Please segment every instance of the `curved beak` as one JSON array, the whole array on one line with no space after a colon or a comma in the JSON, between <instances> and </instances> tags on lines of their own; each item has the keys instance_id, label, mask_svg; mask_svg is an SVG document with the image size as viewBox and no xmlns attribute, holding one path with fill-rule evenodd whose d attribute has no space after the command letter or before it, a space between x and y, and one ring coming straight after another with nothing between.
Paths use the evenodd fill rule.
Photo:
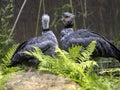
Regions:
<instances>
[{"instance_id":1,"label":"curved beak","mask_svg":"<svg viewBox=\"0 0 120 90\"><path fill-rule=\"evenodd\" d=\"M61 18L60 21L65 21L64 18Z\"/></svg>"},{"instance_id":2,"label":"curved beak","mask_svg":"<svg viewBox=\"0 0 120 90\"><path fill-rule=\"evenodd\" d=\"M65 18L61 18L60 21L64 22L62 23L65 24Z\"/></svg>"}]
</instances>

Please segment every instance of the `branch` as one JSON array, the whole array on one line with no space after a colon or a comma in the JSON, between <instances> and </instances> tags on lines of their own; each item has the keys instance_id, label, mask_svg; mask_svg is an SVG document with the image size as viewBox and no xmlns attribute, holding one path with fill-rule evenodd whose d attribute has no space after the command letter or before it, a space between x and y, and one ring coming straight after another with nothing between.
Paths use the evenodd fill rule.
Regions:
<instances>
[{"instance_id":1,"label":"branch","mask_svg":"<svg viewBox=\"0 0 120 90\"><path fill-rule=\"evenodd\" d=\"M42 1L44 0L40 0L38 13L37 20L36 31L37 32L35 33L37 37L38 31L39 22L40 16L39 17L40 14L41 7L42 5Z\"/></svg>"},{"instance_id":2,"label":"branch","mask_svg":"<svg viewBox=\"0 0 120 90\"><path fill-rule=\"evenodd\" d=\"M24 0L24 1L21 7L17 17L15 21L11 31L9 35L9 37L12 35L15 28L20 16L25 5L27 1L28 0Z\"/></svg>"}]
</instances>

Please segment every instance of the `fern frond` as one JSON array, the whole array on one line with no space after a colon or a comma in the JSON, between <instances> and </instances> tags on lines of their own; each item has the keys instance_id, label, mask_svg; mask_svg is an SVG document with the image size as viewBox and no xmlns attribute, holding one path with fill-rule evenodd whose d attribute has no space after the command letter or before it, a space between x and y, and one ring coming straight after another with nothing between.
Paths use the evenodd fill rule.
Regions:
<instances>
[{"instance_id":1,"label":"fern frond","mask_svg":"<svg viewBox=\"0 0 120 90\"><path fill-rule=\"evenodd\" d=\"M2 74L5 74L16 71L20 68L16 67L9 68L7 67L8 65L11 61L11 59L15 51L19 44L16 44L14 45L9 49L4 58L2 58L1 68L2 70Z\"/></svg>"},{"instance_id":2,"label":"fern frond","mask_svg":"<svg viewBox=\"0 0 120 90\"><path fill-rule=\"evenodd\" d=\"M39 47L32 46L32 49L33 47L34 51L26 51L22 53L32 56L33 57L34 57L39 60L42 60L42 56L43 54L41 50L40 51Z\"/></svg>"},{"instance_id":3,"label":"fern frond","mask_svg":"<svg viewBox=\"0 0 120 90\"><path fill-rule=\"evenodd\" d=\"M96 46L96 41L92 41L80 54L79 60L80 59L82 61L89 61L91 57L92 53L93 53Z\"/></svg>"},{"instance_id":4,"label":"fern frond","mask_svg":"<svg viewBox=\"0 0 120 90\"><path fill-rule=\"evenodd\" d=\"M2 58L3 63L4 65L8 65L9 64L14 53L19 44L16 44L14 45L10 48L9 49L4 58Z\"/></svg>"},{"instance_id":5,"label":"fern frond","mask_svg":"<svg viewBox=\"0 0 120 90\"><path fill-rule=\"evenodd\" d=\"M89 68L94 66L98 66L98 64L94 61L88 61L84 62L81 62L81 64L79 64L81 68L82 67L84 69Z\"/></svg>"},{"instance_id":6,"label":"fern frond","mask_svg":"<svg viewBox=\"0 0 120 90\"><path fill-rule=\"evenodd\" d=\"M111 75L115 75L118 74L119 76L120 72L120 68L115 68L111 69L107 70L109 69L105 70L103 70L99 72L101 75L106 73Z\"/></svg>"},{"instance_id":7,"label":"fern frond","mask_svg":"<svg viewBox=\"0 0 120 90\"><path fill-rule=\"evenodd\" d=\"M84 48L81 46L75 46L73 45L71 49L70 47L68 51L70 55L73 59L77 59L75 58L80 57L80 51Z\"/></svg>"}]
</instances>

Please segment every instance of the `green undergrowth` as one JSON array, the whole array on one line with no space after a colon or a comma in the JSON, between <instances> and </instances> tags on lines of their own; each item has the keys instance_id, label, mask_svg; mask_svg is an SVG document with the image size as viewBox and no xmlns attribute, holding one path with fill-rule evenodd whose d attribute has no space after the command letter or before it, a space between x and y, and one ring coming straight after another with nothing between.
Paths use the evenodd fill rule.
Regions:
<instances>
[{"instance_id":1,"label":"green undergrowth","mask_svg":"<svg viewBox=\"0 0 120 90\"><path fill-rule=\"evenodd\" d=\"M39 70L43 70L51 72L56 75L61 76L67 77L68 78L74 81L80 85L80 89L79 87L78 90L119 90L120 86L120 79L119 77L115 77L114 74L111 73L115 71L120 71L120 69L113 70L101 71L101 73L108 72L106 73L110 73L109 75L105 76L100 76L95 73L93 68L99 67L99 65L90 57L92 54L92 53L94 50L96 43L97 42L93 41L85 48L81 46L74 46L68 50L68 52L65 51L60 49L61 48L56 47L56 51L57 55L52 56L44 55L39 48L35 47L32 48L34 48L34 52L27 52L29 51L23 52L28 55L33 56L41 62L39 66ZM5 67L10 63L10 59L12 56L18 45L13 45L6 54L6 55L2 60L3 63L0 63L0 90L3 90L4 85L7 81L7 80L15 75L15 72L23 72L23 68L24 69L26 68L15 67L9 68Z\"/></svg>"},{"instance_id":2,"label":"green undergrowth","mask_svg":"<svg viewBox=\"0 0 120 90\"><path fill-rule=\"evenodd\" d=\"M5 57L1 59L0 68L0 90L4 90L3 89L4 84L8 81L7 80L15 75L15 71L16 72L20 71L20 68L19 67L15 67L9 68L6 66L11 62L11 58L16 49L18 45L13 45L8 51L5 55Z\"/></svg>"}]
</instances>

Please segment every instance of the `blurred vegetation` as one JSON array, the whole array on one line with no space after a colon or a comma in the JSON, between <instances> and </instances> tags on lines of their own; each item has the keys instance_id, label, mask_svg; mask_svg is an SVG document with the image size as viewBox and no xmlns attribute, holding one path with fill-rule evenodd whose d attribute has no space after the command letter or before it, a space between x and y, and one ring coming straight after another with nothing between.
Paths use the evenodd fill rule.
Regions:
<instances>
[{"instance_id":1,"label":"blurred vegetation","mask_svg":"<svg viewBox=\"0 0 120 90\"><path fill-rule=\"evenodd\" d=\"M2 63L0 63L0 90L4 90L3 89L4 84L8 81L7 80L15 75L15 71L16 72L20 71L20 68L19 67L15 67L9 68L6 66L11 62L11 58L16 49L18 45L13 45L10 49L6 50L8 51L5 55L1 60L2 60Z\"/></svg>"},{"instance_id":2,"label":"blurred vegetation","mask_svg":"<svg viewBox=\"0 0 120 90\"><path fill-rule=\"evenodd\" d=\"M14 8L13 4L14 0L7 0L9 1L2 0L3 3L0 7L1 7L0 10L0 18L1 16L0 21L0 61L1 63L1 58L3 58L6 53L7 52L9 47L12 45L14 40L13 41L13 36L14 35L10 36L9 35L11 31L11 22L10 24L11 20L12 18L13 20L13 14L14 16L13 12Z\"/></svg>"},{"instance_id":3,"label":"blurred vegetation","mask_svg":"<svg viewBox=\"0 0 120 90\"><path fill-rule=\"evenodd\" d=\"M7 54L9 54L13 55L14 50L13 52L11 52L9 51L9 47L10 49L13 43L14 43L13 36L14 35L9 36L9 35L11 31L11 20L13 19L14 13L14 5L13 7L14 0L1 0L0 3L0 90L3 90L3 86L6 81L7 81L9 77L11 77L13 73L11 74L7 74L7 72L14 72L17 70L14 68L8 69L6 68L6 64L5 62L9 63L11 58L12 57ZM2 72L3 71L5 72Z\"/></svg>"}]
</instances>

